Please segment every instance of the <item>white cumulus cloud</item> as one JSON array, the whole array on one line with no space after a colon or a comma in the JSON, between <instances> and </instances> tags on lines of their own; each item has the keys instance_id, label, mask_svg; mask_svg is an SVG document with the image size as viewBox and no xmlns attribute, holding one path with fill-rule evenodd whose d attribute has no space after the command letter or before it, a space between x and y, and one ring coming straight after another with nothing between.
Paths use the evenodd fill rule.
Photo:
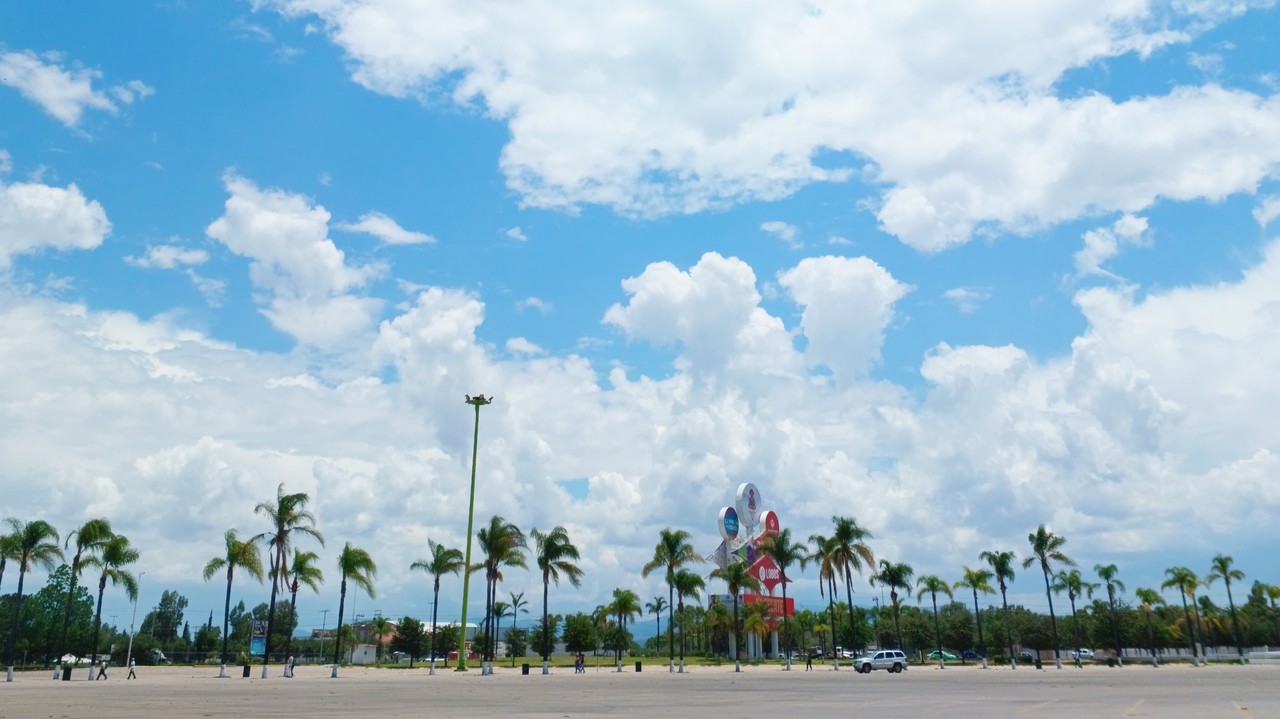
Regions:
<instances>
[{"instance_id":1,"label":"white cumulus cloud","mask_svg":"<svg viewBox=\"0 0 1280 719\"><path fill-rule=\"evenodd\" d=\"M1040 2L851 4L819 7L799 0L760 0L729 6L707 0L670 6L633 0L609 4L540 0L515 7L455 2L425 8L394 0L275 0L262 4L311 23L316 18L350 59L354 79L371 90L399 97L446 98L507 123L511 137L499 161L509 185L530 206L561 208L600 203L628 216L691 213L738 203L783 198L812 183L870 180L881 197L872 205L882 228L918 250L934 252L965 242L988 227L1017 234L1100 211L1139 213L1161 198L1185 201L1253 192L1280 161L1280 99L1216 85L1171 85L1166 93L1115 99L1089 91L1060 98L1054 85L1067 72L1128 54L1143 60L1254 9L1249 3L1179 3L1168 7L1124 0L1093 3L1086 8L1066 0Z\"/></svg>"},{"instance_id":2,"label":"white cumulus cloud","mask_svg":"<svg viewBox=\"0 0 1280 719\"><path fill-rule=\"evenodd\" d=\"M0 53L0 83L15 88L25 97L39 105L50 115L70 128L78 125L85 110L92 109L115 113L118 109L116 103L130 104L154 93L153 89L137 80L103 89L93 86L103 76L100 71L75 67L67 69L62 66L60 56L52 53L41 57L30 51Z\"/></svg>"},{"instance_id":3,"label":"white cumulus cloud","mask_svg":"<svg viewBox=\"0 0 1280 719\"><path fill-rule=\"evenodd\" d=\"M382 304L379 300L353 293L382 272L380 266L348 266L344 253L328 237L329 212L305 197L275 189L262 190L251 181L229 172L223 177L228 193L224 214L209 225L205 233L235 253L250 258L250 280L268 296L263 312L277 328L308 344L330 347L369 327Z\"/></svg>"},{"instance_id":4,"label":"white cumulus cloud","mask_svg":"<svg viewBox=\"0 0 1280 719\"><path fill-rule=\"evenodd\" d=\"M5 184L0 181L0 268L8 267L14 256L34 252L46 248L58 250L97 248L111 231L111 225L103 208L97 201L86 199L75 183L63 188L37 183L21 183Z\"/></svg>"},{"instance_id":5,"label":"white cumulus cloud","mask_svg":"<svg viewBox=\"0 0 1280 719\"><path fill-rule=\"evenodd\" d=\"M437 242L435 238L427 234L404 229L390 217L382 213L376 212L363 214L356 223L339 223L335 225L338 229L369 234L389 244L395 245L430 244Z\"/></svg>"}]
</instances>

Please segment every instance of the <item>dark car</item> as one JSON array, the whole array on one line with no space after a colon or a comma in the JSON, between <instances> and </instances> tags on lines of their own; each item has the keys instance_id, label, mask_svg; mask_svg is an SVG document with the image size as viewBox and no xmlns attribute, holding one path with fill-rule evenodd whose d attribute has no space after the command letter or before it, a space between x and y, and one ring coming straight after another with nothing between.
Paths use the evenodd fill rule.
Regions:
<instances>
[{"instance_id":1,"label":"dark car","mask_svg":"<svg viewBox=\"0 0 1280 719\"><path fill-rule=\"evenodd\" d=\"M980 660L984 658L981 654L973 650L965 650L961 655L962 658L966 660Z\"/></svg>"}]
</instances>

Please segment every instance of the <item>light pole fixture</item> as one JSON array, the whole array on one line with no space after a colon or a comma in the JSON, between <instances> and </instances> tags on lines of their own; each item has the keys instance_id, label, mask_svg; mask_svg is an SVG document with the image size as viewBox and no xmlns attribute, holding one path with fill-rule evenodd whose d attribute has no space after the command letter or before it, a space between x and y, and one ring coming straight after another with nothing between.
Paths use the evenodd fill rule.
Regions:
<instances>
[{"instance_id":1,"label":"light pole fixture","mask_svg":"<svg viewBox=\"0 0 1280 719\"><path fill-rule=\"evenodd\" d=\"M468 603L474 510L476 470L480 408L491 403L492 399L481 394L476 396L465 395L465 402L475 408L475 419L473 437L473 449L467 531L467 541L465 557L464 576L459 645L459 656L456 671L467 671L466 658L467 607Z\"/></svg>"}]
</instances>

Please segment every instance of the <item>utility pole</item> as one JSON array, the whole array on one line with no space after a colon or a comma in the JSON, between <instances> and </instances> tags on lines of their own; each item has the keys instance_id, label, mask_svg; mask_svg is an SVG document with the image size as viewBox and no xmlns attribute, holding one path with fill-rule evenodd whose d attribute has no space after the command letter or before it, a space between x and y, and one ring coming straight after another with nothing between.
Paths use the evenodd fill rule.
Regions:
<instances>
[{"instance_id":1,"label":"utility pole","mask_svg":"<svg viewBox=\"0 0 1280 719\"><path fill-rule=\"evenodd\" d=\"M325 634L325 630L327 623L327 614L331 611L328 609L322 609L322 625L320 638L321 640L321 644L320 655L322 659L325 655L324 650Z\"/></svg>"}]
</instances>

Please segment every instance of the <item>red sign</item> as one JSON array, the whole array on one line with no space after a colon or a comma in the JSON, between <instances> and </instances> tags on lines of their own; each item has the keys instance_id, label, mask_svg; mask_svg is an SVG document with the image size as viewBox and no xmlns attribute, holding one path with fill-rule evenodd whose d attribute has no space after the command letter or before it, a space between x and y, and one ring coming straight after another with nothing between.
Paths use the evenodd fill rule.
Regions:
<instances>
[{"instance_id":1,"label":"red sign","mask_svg":"<svg viewBox=\"0 0 1280 719\"><path fill-rule=\"evenodd\" d=\"M766 510L761 517L761 522L764 528L762 535L775 535L780 533L780 521L776 512L772 510Z\"/></svg>"},{"instance_id":2,"label":"red sign","mask_svg":"<svg viewBox=\"0 0 1280 719\"><path fill-rule=\"evenodd\" d=\"M775 562L767 555L760 555L756 562L751 566L749 573L756 577L770 594L772 594L776 586L782 582L782 576L781 571ZM788 583L792 580L787 579Z\"/></svg>"},{"instance_id":3,"label":"red sign","mask_svg":"<svg viewBox=\"0 0 1280 719\"><path fill-rule=\"evenodd\" d=\"M769 605L768 613L767 626L770 631L776 630L782 619L785 605L786 616L790 617L794 615L794 599L789 597L784 601L782 597L776 597L749 593L743 595L744 604L764 603Z\"/></svg>"}]
</instances>

